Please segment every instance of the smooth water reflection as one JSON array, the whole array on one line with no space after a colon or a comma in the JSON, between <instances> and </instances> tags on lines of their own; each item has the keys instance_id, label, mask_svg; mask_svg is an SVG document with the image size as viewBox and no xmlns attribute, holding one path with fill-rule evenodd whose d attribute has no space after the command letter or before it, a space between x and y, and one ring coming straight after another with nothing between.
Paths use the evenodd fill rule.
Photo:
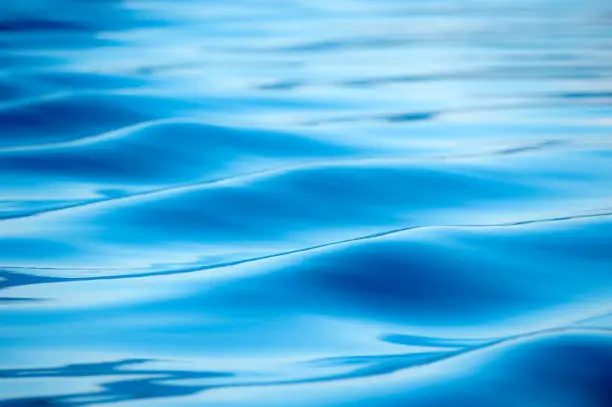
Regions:
<instances>
[{"instance_id":1,"label":"smooth water reflection","mask_svg":"<svg viewBox=\"0 0 612 407\"><path fill-rule=\"evenodd\" d=\"M612 5L600 0L473 1L241 0L235 2L147 0L22 0L0 5L0 370L0 406L190 405L231 406L502 406L608 407L612 402L612 341L610 333L612 306L612 143Z\"/></svg>"}]
</instances>

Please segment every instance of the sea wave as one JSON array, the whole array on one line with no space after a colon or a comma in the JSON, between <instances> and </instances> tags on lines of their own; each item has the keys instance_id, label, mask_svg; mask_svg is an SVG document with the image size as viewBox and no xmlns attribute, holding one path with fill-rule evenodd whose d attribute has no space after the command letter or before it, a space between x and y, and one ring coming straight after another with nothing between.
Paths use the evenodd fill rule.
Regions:
<instances>
[{"instance_id":1,"label":"sea wave","mask_svg":"<svg viewBox=\"0 0 612 407\"><path fill-rule=\"evenodd\" d=\"M587 0L578 9L568 0L515 1L309 1L243 0L235 2L24 0L0 6L0 406L190 405L231 406L561 406L608 407L612 401L612 274L612 186L610 18L612 8L603 1Z\"/></svg>"}]
</instances>

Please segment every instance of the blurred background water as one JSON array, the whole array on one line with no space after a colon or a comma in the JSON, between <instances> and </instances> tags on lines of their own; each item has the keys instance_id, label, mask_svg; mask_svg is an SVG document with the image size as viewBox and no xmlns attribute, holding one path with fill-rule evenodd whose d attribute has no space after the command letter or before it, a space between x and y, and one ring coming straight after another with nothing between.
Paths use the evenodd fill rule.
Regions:
<instances>
[{"instance_id":1,"label":"blurred background water","mask_svg":"<svg viewBox=\"0 0 612 407\"><path fill-rule=\"evenodd\" d=\"M336 406L607 407L612 403L612 5L607 0L331 0L124 0L8 0L0 7L0 406Z\"/></svg>"}]
</instances>

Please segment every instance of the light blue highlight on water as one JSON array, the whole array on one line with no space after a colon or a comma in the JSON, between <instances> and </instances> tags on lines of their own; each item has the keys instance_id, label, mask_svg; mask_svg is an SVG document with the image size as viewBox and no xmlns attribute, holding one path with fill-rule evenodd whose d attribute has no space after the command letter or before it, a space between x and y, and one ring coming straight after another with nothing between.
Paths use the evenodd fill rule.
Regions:
<instances>
[{"instance_id":1,"label":"light blue highlight on water","mask_svg":"<svg viewBox=\"0 0 612 407\"><path fill-rule=\"evenodd\" d=\"M20 0L0 4L0 403L6 406L316 406L608 407L612 402L612 345L609 328L612 309L612 145L609 140L612 129L612 6L605 1L400 1L324 0L144 1Z\"/></svg>"}]
</instances>

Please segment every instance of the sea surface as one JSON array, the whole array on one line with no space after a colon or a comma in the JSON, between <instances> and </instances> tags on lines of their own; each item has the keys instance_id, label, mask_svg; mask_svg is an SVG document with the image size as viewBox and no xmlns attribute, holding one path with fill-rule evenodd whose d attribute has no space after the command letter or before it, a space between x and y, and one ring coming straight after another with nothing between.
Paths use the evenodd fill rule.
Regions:
<instances>
[{"instance_id":1,"label":"sea surface","mask_svg":"<svg viewBox=\"0 0 612 407\"><path fill-rule=\"evenodd\" d=\"M3 0L0 4L0 407L65 406L174 407L612 407L612 1L601 0Z\"/></svg>"}]
</instances>

